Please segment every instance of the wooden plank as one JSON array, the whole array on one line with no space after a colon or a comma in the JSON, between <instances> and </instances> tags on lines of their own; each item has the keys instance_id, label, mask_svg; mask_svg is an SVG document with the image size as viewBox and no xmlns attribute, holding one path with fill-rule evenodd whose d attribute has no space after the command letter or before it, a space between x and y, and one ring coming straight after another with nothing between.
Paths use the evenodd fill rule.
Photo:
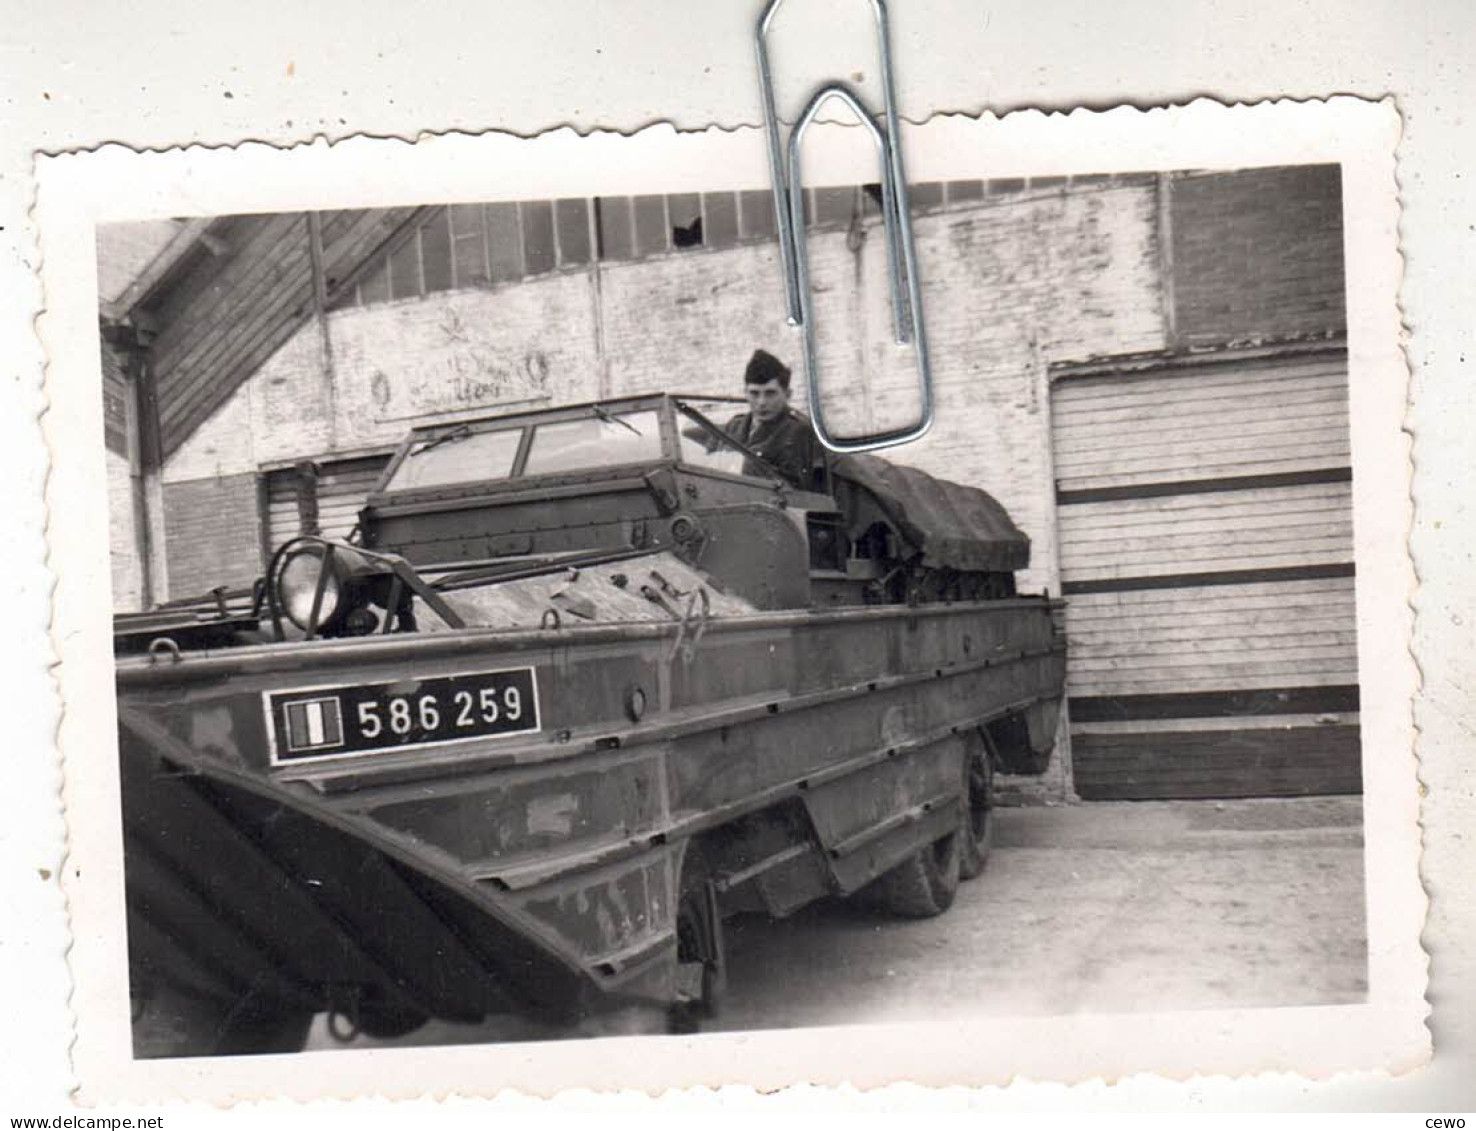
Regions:
<instances>
[{"instance_id":1,"label":"wooden plank","mask_svg":"<svg viewBox=\"0 0 1476 1131\"><path fill-rule=\"evenodd\" d=\"M1163 385L1172 384L1183 396L1198 390L1244 387L1253 384L1284 384L1316 379L1330 374L1345 375L1347 367L1345 355L1290 361L1274 358L1243 362L1207 358L1197 364L1190 362L1178 369L1128 373L1113 372L1053 381L1053 397L1064 403L1083 403L1093 400L1116 400L1125 392L1156 396Z\"/></svg>"},{"instance_id":2,"label":"wooden plank","mask_svg":"<svg viewBox=\"0 0 1476 1131\"><path fill-rule=\"evenodd\" d=\"M1240 453L1295 446L1288 441L1297 441L1308 450L1338 450L1349 429L1346 414L1303 415L1293 419L1226 419L1212 422L1204 421L1177 426L1155 421L1154 432L1162 431L1166 435L1132 432L1088 438L1074 437L1057 445L1058 461L1080 474L1080 468L1110 467L1123 461L1144 461L1171 456L1173 466L1192 466L1183 457L1197 453Z\"/></svg>"},{"instance_id":3,"label":"wooden plank","mask_svg":"<svg viewBox=\"0 0 1476 1131\"><path fill-rule=\"evenodd\" d=\"M166 357L154 358L161 382L161 413L167 425L187 411L183 406L202 392L202 386L216 383L212 379L216 373L232 371L234 361L254 338L269 334L284 310L301 309L301 317L308 317L311 292L309 256L305 240L300 247L291 247L275 262L265 266L262 274L252 285L252 289L241 291L238 304L222 307L217 324L208 331L193 335L189 346Z\"/></svg>"},{"instance_id":4,"label":"wooden plank","mask_svg":"<svg viewBox=\"0 0 1476 1131\"><path fill-rule=\"evenodd\" d=\"M1340 467L1347 461L1333 458L1334 453L1347 457L1347 421L1316 422L1304 418L1298 427L1281 427L1273 434L1249 437L1236 433L1227 435L1223 429L1195 431L1192 427L1174 431L1174 440L1141 437L1108 444L1089 451L1059 450L1058 476L1078 478L1096 471L1109 475L1118 470L1134 471L1149 468L1164 468L1179 473L1177 477L1192 480L1208 477L1194 473L1202 465L1255 465L1270 458L1281 458L1270 453L1325 454L1321 466Z\"/></svg>"},{"instance_id":5,"label":"wooden plank","mask_svg":"<svg viewBox=\"0 0 1476 1131\"><path fill-rule=\"evenodd\" d=\"M1180 734L1188 732L1235 729L1262 730L1272 727L1291 728L1336 725L1360 725L1360 714L1356 711L1336 711L1278 714L1273 717L1260 715L1248 716L1223 715L1201 718L1168 718L1162 719L1130 718L1081 722L1073 718L1071 725L1071 734L1118 734L1151 733Z\"/></svg>"},{"instance_id":6,"label":"wooden plank","mask_svg":"<svg viewBox=\"0 0 1476 1131\"><path fill-rule=\"evenodd\" d=\"M1295 638L1304 633L1313 637L1356 632L1351 618L1331 615L1313 618L1297 617L1279 623L1273 613L1255 617L1234 617L1218 616L1176 625L1161 622L1147 625L1137 622L1115 626L1108 624L1085 629L1069 622L1065 631L1071 651L1085 656L1091 651L1113 646L1119 655L1134 655L1161 649L1169 651L1203 644L1206 640L1239 638L1266 640Z\"/></svg>"},{"instance_id":7,"label":"wooden plank","mask_svg":"<svg viewBox=\"0 0 1476 1131\"><path fill-rule=\"evenodd\" d=\"M1302 550L1292 552L1282 547L1271 547L1262 552L1250 549L1237 553L1234 558L1215 553L1212 548L1193 556L1184 554L1168 562L1098 563L1062 571L1066 595L1070 598L1091 587L1110 589L1172 588L1192 584L1198 587L1220 574L1229 585L1270 572L1287 570L1352 568L1345 542L1337 537L1308 542Z\"/></svg>"},{"instance_id":8,"label":"wooden plank","mask_svg":"<svg viewBox=\"0 0 1476 1131\"><path fill-rule=\"evenodd\" d=\"M1110 721L1157 720L1177 721L1214 719L1224 717L1246 717L1260 720L1267 726L1284 725L1283 716L1358 712L1362 693L1356 684L1323 686L1296 686L1262 690L1217 690L1209 692L1103 696L1079 696L1070 703L1071 724L1090 726Z\"/></svg>"},{"instance_id":9,"label":"wooden plank","mask_svg":"<svg viewBox=\"0 0 1476 1131\"><path fill-rule=\"evenodd\" d=\"M165 451L174 451L256 371L311 318L309 283L292 291L296 301L288 314L267 320L242 351L233 355L218 369L203 369L188 390L188 395L182 395L170 404L169 418L164 421Z\"/></svg>"},{"instance_id":10,"label":"wooden plank","mask_svg":"<svg viewBox=\"0 0 1476 1131\"><path fill-rule=\"evenodd\" d=\"M1258 514L1231 510L1217 512L1215 508L1207 508L1192 517L1169 518L1153 515L1134 521L1126 515L1119 523L1084 527L1064 518L1058 544L1064 548L1069 547L1072 557L1130 552L1162 538L1164 545L1179 545L1190 548L1222 543L1228 538L1254 538L1273 542L1286 537L1301 538L1323 534L1352 537L1351 500L1346 505L1309 507L1293 510L1270 508Z\"/></svg>"},{"instance_id":11,"label":"wooden plank","mask_svg":"<svg viewBox=\"0 0 1476 1131\"><path fill-rule=\"evenodd\" d=\"M1272 689L1290 684L1320 686L1357 682L1357 664L1350 658L1328 656L1315 659L1302 659L1279 664L1234 661L1194 666L1155 667L1135 666L1116 668L1105 666L1087 672L1075 667L1068 669L1068 684L1073 695L1163 694L1190 691Z\"/></svg>"},{"instance_id":12,"label":"wooden plank","mask_svg":"<svg viewBox=\"0 0 1476 1131\"><path fill-rule=\"evenodd\" d=\"M398 208L365 210L356 215L352 224L337 238L325 243L325 263L330 274L337 275L339 291L350 285L365 271L374 267L382 256L387 255L408 238L420 222L442 211L439 207L402 207Z\"/></svg>"},{"instance_id":13,"label":"wooden plank","mask_svg":"<svg viewBox=\"0 0 1476 1131\"><path fill-rule=\"evenodd\" d=\"M1115 593L1152 590L1156 591L1301 581L1316 578L1353 577L1357 571L1354 562L1331 562L1311 565L1271 566L1255 569L1227 569L1189 573L1162 573L1127 577L1094 579L1066 579L1062 585L1062 593L1071 598L1092 593Z\"/></svg>"},{"instance_id":14,"label":"wooden plank","mask_svg":"<svg viewBox=\"0 0 1476 1131\"><path fill-rule=\"evenodd\" d=\"M1120 800L1345 794L1361 792L1361 740L1357 725L1297 728L1269 727L1265 731L1241 730L1072 736L1074 785L1079 795L1089 800Z\"/></svg>"},{"instance_id":15,"label":"wooden plank","mask_svg":"<svg viewBox=\"0 0 1476 1131\"><path fill-rule=\"evenodd\" d=\"M1299 541L1272 542L1261 546L1248 540L1237 545L1232 539L1191 548L1180 545L1144 546L1131 553L1095 555L1062 574L1064 582L1073 587L1087 588L1092 583L1129 579L1155 579L1190 576L1197 578L1214 573L1284 569L1352 562L1351 536L1344 531L1331 534L1309 534Z\"/></svg>"},{"instance_id":16,"label":"wooden plank","mask_svg":"<svg viewBox=\"0 0 1476 1131\"><path fill-rule=\"evenodd\" d=\"M1269 600L1262 604L1183 606L1149 612L1140 607L1119 610L1115 613L1094 610L1096 616L1068 605L1064 622L1069 633L1108 634L1114 631L1172 629L1187 622L1211 627L1221 623L1233 625L1279 622L1324 621L1330 623L1351 624L1354 612L1354 604L1337 601L1289 604Z\"/></svg>"},{"instance_id":17,"label":"wooden plank","mask_svg":"<svg viewBox=\"0 0 1476 1131\"><path fill-rule=\"evenodd\" d=\"M1269 597L1257 601L1214 603L1166 603L1163 608L1140 605L1123 606L1117 609L1093 608L1082 604L1089 599L1104 596L1137 596L1136 594L1092 594L1072 599L1067 606L1065 622L1069 627L1087 631L1110 630L1112 626L1128 623L1150 625L1158 624L1171 625L1190 617L1238 619L1266 615L1294 620L1305 617L1351 618L1355 607L1351 599L1345 601L1342 594L1334 593L1308 595L1293 602L1282 601Z\"/></svg>"},{"instance_id":18,"label":"wooden plank","mask_svg":"<svg viewBox=\"0 0 1476 1131\"><path fill-rule=\"evenodd\" d=\"M1057 419L1062 427L1062 442L1089 444L1129 434L1149 421L1176 425L1186 422L1192 425L1214 420L1231 419L1248 426L1275 423L1279 413L1290 412L1296 417L1329 418L1347 414L1348 396L1344 378L1328 377L1316 387L1301 385L1286 388L1225 390L1221 395L1185 400L1175 400L1172 390L1165 390L1157 401L1129 402L1101 401L1101 408L1078 405L1063 408Z\"/></svg>"},{"instance_id":19,"label":"wooden plank","mask_svg":"<svg viewBox=\"0 0 1476 1131\"><path fill-rule=\"evenodd\" d=\"M1175 425L1232 415L1246 423L1273 419L1273 409L1279 408L1297 415L1329 416L1347 412L1348 397L1345 379L1340 376L1327 376L1314 383L1277 387L1251 386L1234 389L1205 390L1195 397L1178 399L1171 388L1160 391L1155 397L1113 399L1060 405L1053 401L1053 416L1069 440L1090 439L1116 435L1156 420Z\"/></svg>"},{"instance_id":20,"label":"wooden plank","mask_svg":"<svg viewBox=\"0 0 1476 1131\"><path fill-rule=\"evenodd\" d=\"M359 209L333 210L319 213L321 219L323 238L325 247L332 246L350 231L367 210Z\"/></svg>"},{"instance_id":21,"label":"wooden plank","mask_svg":"<svg viewBox=\"0 0 1476 1131\"><path fill-rule=\"evenodd\" d=\"M262 265L251 277L255 290L242 298L252 302L255 310L244 319L233 320L224 332L185 359L196 371L191 383L172 391L166 415L171 447L176 445L295 332L311 314L310 256L300 214L295 219L299 234L283 262ZM371 256L387 242L395 239L405 218L419 214L420 210L411 208L358 213L344 235L324 251L327 273L342 280L340 290L354 274L357 256ZM300 272L303 278L284 286L283 280ZM256 338L256 346L243 348L239 344ZM222 357L232 357L232 364L220 364Z\"/></svg>"},{"instance_id":22,"label":"wooden plank","mask_svg":"<svg viewBox=\"0 0 1476 1131\"><path fill-rule=\"evenodd\" d=\"M331 538L345 538L358 520L358 512L388 461L388 455L322 463L318 480L318 516L322 535ZM268 478L270 499L268 509L268 522L274 546L299 533L299 513L296 494L296 472L284 470L271 473Z\"/></svg>"},{"instance_id":23,"label":"wooden plank","mask_svg":"<svg viewBox=\"0 0 1476 1131\"><path fill-rule=\"evenodd\" d=\"M150 347L151 361L161 372L175 366L200 339L219 329L230 311L240 305L243 296L260 287L262 278L278 266L282 246L295 238L307 250L299 213L260 217L242 217L233 236L235 244L232 253L208 273L202 271L173 290L165 304L154 311L160 323L160 334Z\"/></svg>"},{"instance_id":24,"label":"wooden plank","mask_svg":"<svg viewBox=\"0 0 1476 1131\"><path fill-rule=\"evenodd\" d=\"M1052 400L1053 415L1071 434L1107 434L1152 420L1179 421L1201 419L1209 415L1230 412L1253 416L1273 405L1307 408L1315 412L1331 411L1348 403L1345 375L1331 374L1305 382L1260 385L1250 382L1217 388L1196 390L1193 396L1180 397L1171 386L1136 394L1080 400Z\"/></svg>"},{"instance_id":25,"label":"wooden plank","mask_svg":"<svg viewBox=\"0 0 1476 1131\"><path fill-rule=\"evenodd\" d=\"M1088 463L1059 465L1055 468L1057 495L1127 486L1151 487L1154 494L1168 494L1171 483L1184 482L1186 494L1197 493L1192 486L1217 479L1244 479L1326 471L1351 466L1349 443L1345 437L1314 447L1296 444L1290 440L1258 449L1236 449L1195 451L1166 449L1149 453L1126 453L1116 461L1093 461Z\"/></svg>"},{"instance_id":26,"label":"wooden plank","mask_svg":"<svg viewBox=\"0 0 1476 1131\"><path fill-rule=\"evenodd\" d=\"M1351 484L1353 475L1351 466L1342 466L1282 473L1219 477L1206 479L1183 479L1125 487L1112 487L1074 491L1056 490L1055 495L1057 506L1074 508L1087 504L1102 504L1114 502L1143 502L1156 499L1189 503L1200 501L1195 496L1335 484Z\"/></svg>"},{"instance_id":27,"label":"wooden plank","mask_svg":"<svg viewBox=\"0 0 1476 1131\"><path fill-rule=\"evenodd\" d=\"M1158 593L1130 592L1084 594L1070 598L1067 604L1068 616L1097 614L1109 616L1118 608L1151 612L1160 611L1171 614L1178 607L1197 608L1212 604L1216 607L1232 608L1242 605L1264 606L1265 602L1285 600L1318 604L1339 597L1352 609L1354 597L1354 579L1350 577L1334 577L1222 587L1217 586L1180 589Z\"/></svg>"},{"instance_id":28,"label":"wooden plank","mask_svg":"<svg viewBox=\"0 0 1476 1131\"><path fill-rule=\"evenodd\" d=\"M1252 487L1205 493L1167 494L1133 498L1105 499L1088 503L1059 505L1062 526L1084 529L1117 524L1125 519L1160 518L1180 522L1191 520L1202 513L1219 517L1228 514L1261 514L1270 511L1295 512L1301 509L1332 506L1341 508L1351 506L1351 481L1288 485L1265 488Z\"/></svg>"},{"instance_id":29,"label":"wooden plank","mask_svg":"<svg viewBox=\"0 0 1476 1131\"><path fill-rule=\"evenodd\" d=\"M325 537L346 538L357 523L359 512L388 462L387 455L325 464L318 483L320 519Z\"/></svg>"},{"instance_id":30,"label":"wooden plank","mask_svg":"<svg viewBox=\"0 0 1476 1131\"><path fill-rule=\"evenodd\" d=\"M1269 613L1264 619L1245 617L1220 617L1190 620L1180 625L1131 623L1116 627L1102 626L1094 631L1085 631L1074 625L1067 625L1068 640L1082 657L1102 647L1117 647L1122 655L1134 655L1146 649L1176 650L1178 646L1200 648L1217 640L1264 641L1305 638L1309 640L1336 637L1353 637L1356 631L1353 621L1347 617L1292 618L1280 623Z\"/></svg>"},{"instance_id":31,"label":"wooden plank","mask_svg":"<svg viewBox=\"0 0 1476 1131\"><path fill-rule=\"evenodd\" d=\"M1313 673L1342 673L1353 677L1356 672L1356 657L1350 648L1329 645L1322 647L1269 647L1260 649L1218 650L1194 656L1159 654L1148 664L1133 656L1118 659L1082 658L1068 667L1076 689L1094 694L1109 686L1120 690L1126 683L1172 686L1177 680L1213 680L1224 689L1267 686L1263 679L1278 680L1282 683L1297 683Z\"/></svg>"},{"instance_id":32,"label":"wooden plank","mask_svg":"<svg viewBox=\"0 0 1476 1131\"><path fill-rule=\"evenodd\" d=\"M300 305L299 289L311 299L311 249L304 214L294 214L281 219L292 221L273 246L252 248L260 256L250 273L239 279L231 292L214 305L202 307L196 316L209 319L212 332L191 342L184 352L175 351L159 356L158 363L178 367L207 368L217 364L222 353L259 332L290 301Z\"/></svg>"},{"instance_id":33,"label":"wooden plank","mask_svg":"<svg viewBox=\"0 0 1476 1131\"><path fill-rule=\"evenodd\" d=\"M1087 617L1074 615L1069 608L1064 619L1065 629L1071 638L1088 640L1111 637L1115 634L1203 634L1227 629L1247 631L1276 630L1295 632L1297 625L1306 624L1310 626L1331 625L1350 626L1354 624L1353 609L1330 603L1326 605L1298 606L1270 604L1265 606L1215 607L1166 611L1156 617L1131 610L1112 616Z\"/></svg>"},{"instance_id":34,"label":"wooden plank","mask_svg":"<svg viewBox=\"0 0 1476 1131\"><path fill-rule=\"evenodd\" d=\"M273 547L297 533L297 518L299 511L297 502L298 476L294 469L284 468L267 472L265 476L267 501L268 529Z\"/></svg>"},{"instance_id":35,"label":"wooden plank","mask_svg":"<svg viewBox=\"0 0 1476 1131\"><path fill-rule=\"evenodd\" d=\"M1225 687L1236 687L1232 673L1255 674L1285 673L1293 680L1302 665L1337 666L1350 670L1356 665L1356 638L1351 634L1292 641L1271 639L1247 639L1223 642L1209 648L1171 650L1167 648L1155 653L1135 654L1128 650L1114 655L1091 650L1073 657L1072 671L1083 683L1095 676L1108 679L1124 673L1135 674L1150 667L1156 676L1166 679L1181 673L1198 675L1226 672Z\"/></svg>"},{"instance_id":36,"label":"wooden plank","mask_svg":"<svg viewBox=\"0 0 1476 1131\"><path fill-rule=\"evenodd\" d=\"M163 281L167 275L195 249L205 234L218 222L215 218L194 218L184 222L178 230L149 262L122 294L111 304L117 312L125 316L147 300L151 291Z\"/></svg>"},{"instance_id":37,"label":"wooden plank","mask_svg":"<svg viewBox=\"0 0 1476 1131\"><path fill-rule=\"evenodd\" d=\"M1356 666L1337 662L1302 663L1289 670L1275 671L1217 668L1195 671L1182 669L1146 678L1133 672L1077 674L1068 667L1067 687L1070 696L1180 693L1229 690L1273 690L1294 681L1298 686L1330 686L1358 682Z\"/></svg>"},{"instance_id":38,"label":"wooden plank","mask_svg":"<svg viewBox=\"0 0 1476 1131\"><path fill-rule=\"evenodd\" d=\"M1351 460L1346 442L1338 450L1297 454L1288 448L1255 460L1230 458L1198 463L1192 467L1176 466L1145 467L1118 474L1105 474L1098 471L1076 474L1058 474L1056 482L1059 492L1112 487L1157 484L1175 479L1206 479L1218 477L1238 477L1250 474L1276 474L1292 472L1321 470L1340 463L1345 465Z\"/></svg>"},{"instance_id":39,"label":"wooden plank","mask_svg":"<svg viewBox=\"0 0 1476 1131\"><path fill-rule=\"evenodd\" d=\"M1154 434L1146 435L1141 430L1086 447L1063 443L1058 446L1058 461L1064 471L1080 476L1095 467L1110 473L1112 467L1137 465L1182 468L1190 472L1200 461L1193 457L1206 456L1205 463L1226 463L1226 456L1253 454L1288 449L1310 453L1346 450L1347 418L1318 418L1303 416L1294 423L1278 422L1261 434L1245 434L1235 421L1177 425L1154 425ZM1323 466L1343 466L1334 460L1327 460ZM1202 477L1186 474L1181 477L1194 480ZM1228 462L1258 462L1253 458Z\"/></svg>"},{"instance_id":40,"label":"wooden plank","mask_svg":"<svg viewBox=\"0 0 1476 1131\"><path fill-rule=\"evenodd\" d=\"M1062 519L1058 545L1072 557L1088 558L1100 554L1112 554L1118 548L1140 547L1159 538L1173 538L1188 546L1222 543L1228 537L1250 537L1270 541L1276 541L1280 532L1296 530L1298 536L1320 530L1352 536L1350 505L1337 508L1322 507L1316 510L1281 511L1273 509L1260 515L1230 512L1222 516L1208 510L1193 518L1175 519L1149 516L1137 523L1125 518L1119 525L1101 525L1085 528Z\"/></svg>"}]
</instances>

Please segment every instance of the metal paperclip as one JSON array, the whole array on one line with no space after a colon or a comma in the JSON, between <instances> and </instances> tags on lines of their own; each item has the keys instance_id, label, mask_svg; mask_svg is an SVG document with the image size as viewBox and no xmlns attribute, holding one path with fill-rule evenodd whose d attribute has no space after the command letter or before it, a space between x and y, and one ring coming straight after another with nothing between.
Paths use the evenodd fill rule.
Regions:
<instances>
[{"instance_id":1,"label":"metal paperclip","mask_svg":"<svg viewBox=\"0 0 1476 1131\"><path fill-rule=\"evenodd\" d=\"M803 352L812 422L818 439L827 449L843 453L875 450L915 440L930 430L934 413L932 379L918 280L908 192L895 101L885 0L869 0L876 18L885 123L884 132L854 92L842 82L828 82L816 91L790 134L787 156L781 140L767 42L770 25L783 0L768 0L755 32L788 321L803 330ZM824 422L818 379L818 364L809 272L800 151L803 135L824 105L833 99L843 101L876 142L881 166L882 214L886 234L894 336L899 345L913 344L920 387L920 417L914 425L844 440L831 435Z\"/></svg>"}]
</instances>

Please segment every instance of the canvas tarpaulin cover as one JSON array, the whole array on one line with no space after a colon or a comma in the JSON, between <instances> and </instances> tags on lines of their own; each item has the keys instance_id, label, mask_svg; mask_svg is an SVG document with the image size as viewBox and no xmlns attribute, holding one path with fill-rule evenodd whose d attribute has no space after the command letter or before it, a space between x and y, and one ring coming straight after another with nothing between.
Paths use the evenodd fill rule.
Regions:
<instances>
[{"instance_id":1,"label":"canvas tarpaulin cover","mask_svg":"<svg viewBox=\"0 0 1476 1131\"><path fill-rule=\"evenodd\" d=\"M985 490L938 479L917 469L894 464L874 456L855 454L836 457L833 466L836 495L848 524L848 535L856 539L881 518L890 523L922 556L922 563L928 567L970 571L1016 571L1029 566L1029 538L1017 528L1003 507Z\"/></svg>"}]
</instances>

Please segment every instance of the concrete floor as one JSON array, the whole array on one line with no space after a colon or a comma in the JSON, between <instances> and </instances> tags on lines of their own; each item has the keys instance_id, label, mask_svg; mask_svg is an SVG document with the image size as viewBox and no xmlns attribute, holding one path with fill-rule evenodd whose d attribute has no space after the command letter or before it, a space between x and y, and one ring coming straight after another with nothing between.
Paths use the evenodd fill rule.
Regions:
<instances>
[{"instance_id":1,"label":"concrete floor","mask_svg":"<svg viewBox=\"0 0 1476 1131\"><path fill-rule=\"evenodd\" d=\"M983 875L962 887L953 909L934 920L906 921L837 901L814 905L781 922L748 916L728 922L729 993L713 1029L740 1030L997 1014L1042 1014L1348 1003L1361 1000L1367 987L1361 807L1358 797L1255 801L1106 803L1000 810L994 852ZM513 1018L493 1018L478 1026L429 1025L399 1042L353 1041L355 1048L384 1043L418 1045L557 1038L595 1032L560 1030ZM320 1017L308 1047L338 1047Z\"/></svg>"}]
</instances>

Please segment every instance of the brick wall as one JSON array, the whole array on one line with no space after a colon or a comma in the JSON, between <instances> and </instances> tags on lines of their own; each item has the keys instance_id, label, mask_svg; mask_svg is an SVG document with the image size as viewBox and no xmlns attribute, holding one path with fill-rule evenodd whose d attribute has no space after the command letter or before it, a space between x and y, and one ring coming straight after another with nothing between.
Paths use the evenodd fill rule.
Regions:
<instances>
[{"instance_id":1,"label":"brick wall","mask_svg":"<svg viewBox=\"0 0 1476 1131\"><path fill-rule=\"evenodd\" d=\"M211 478L168 483L163 488L164 520L169 593L174 598L204 594L216 586L248 587L262 570L259 534L257 478L252 472Z\"/></svg>"},{"instance_id":2,"label":"brick wall","mask_svg":"<svg viewBox=\"0 0 1476 1131\"><path fill-rule=\"evenodd\" d=\"M109 449L106 454L107 489L109 513L109 543L113 607L119 611L138 611L142 605L142 574L135 520L134 483L127 456Z\"/></svg>"},{"instance_id":3,"label":"brick wall","mask_svg":"<svg viewBox=\"0 0 1476 1131\"><path fill-rule=\"evenodd\" d=\"M491 290L448 292L424 299L342 310L331 316L333 380L327 380L319 328L309 325L284 347L175 453L165 468L166 483L245 474L267 463L394 444L413 421L492 406L527 406L660 389L739 394L743 364L758 345L789 361L801 381L799 334L785 324L776 245L765 243L720 250L697 250L540 278ZM1032 588L1057 585L1042 372L1048 362L1163 348L1154 186L1149 184L1029 191L982 201L976 208L919 217L915 226L936 385L937 425L924 440L890 453L893 458L994 492L1035 542L1034 564L1021 583ZM913 354L892 344L883 240L874 225L855 233L824 230L810 240L825 404L833 429L853 431L915 416Z\"/></svg>"},{"instance_id":4,"label":"brick wall","mask_svg":"<svg viewBox=\"0 0 1476 1131\"><path fill-rule=\"evenodd\" d=\"M1341 334L1346 327L1340 167L1334 164L1173 177L1167 181L1172 251L1174 326L1176 341L1186 346L1248 343Z\"/></svg>"}]
</instances>

